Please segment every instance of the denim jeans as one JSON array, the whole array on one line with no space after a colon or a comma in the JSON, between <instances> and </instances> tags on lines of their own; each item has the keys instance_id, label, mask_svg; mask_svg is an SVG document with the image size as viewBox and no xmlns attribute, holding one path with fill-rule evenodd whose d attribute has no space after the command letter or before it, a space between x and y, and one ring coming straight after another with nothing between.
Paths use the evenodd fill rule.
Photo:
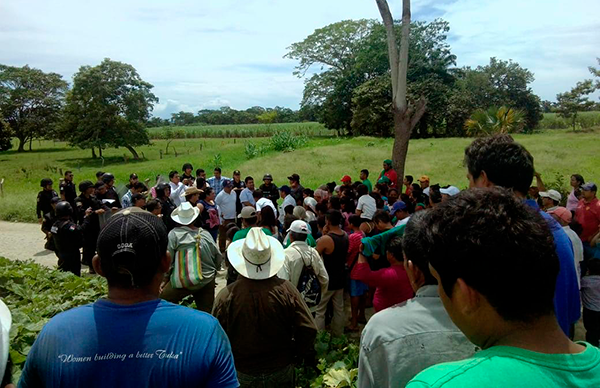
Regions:
<instances>
[{"instance_id":1,"label":"denim jeans","mask_svg":"<svg viewBox=\"0 0 600 388\"><path fill-rule=\"evenodd\" d=\"M250 375L237 371L238 380L240 384L240 388L295 388L295 369L294 365L288 365L288 366L278 371L268 374L264 374Z\"/></svg>"}]
</instances>

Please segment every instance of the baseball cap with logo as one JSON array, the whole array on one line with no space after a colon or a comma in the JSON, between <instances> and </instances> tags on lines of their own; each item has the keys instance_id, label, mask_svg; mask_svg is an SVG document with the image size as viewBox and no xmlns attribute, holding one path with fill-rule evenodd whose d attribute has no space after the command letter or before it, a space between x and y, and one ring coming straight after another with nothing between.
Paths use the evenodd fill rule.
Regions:
<instances>
[{"instance_id":1,"label":"baseball cap with logo","mask_svg":"<svg viewBox=\"0 0 600 388\"><path fill-rule=\"evenodd\" d=\"M402 201L396 201L393 206L392 209L391 213L392 215L401 210L405 210L407 209L407 205Z\"/></svg>"},{"instance_id":2,"label":"baseball cap with logo","mask_svg":"<svg viewBox=\"0 0 600 388\"><path fill-rule=\"evenodd\" d=\"M151 283L158 270L161 260L167 253L168 233L163 220L142 209L131 207L114 214L100 232L97 242L97 250L103 274L107 279L109 285L114 284L136 288L146 286Z\"/></svg>"},{"instance_id":3,"label":"baseball cap with logo","mask_svg":"<svg viewBox=\"0 0 600 388\"><path fill-rule=\"evenodd\" d=\"M555 201L560 201L562 198L562 196L558 191L554 190L549 190L546 192L539 192L539 196L549 198Z\"/></svg>"},{"instance_id":4,"label":"baseball cap with logo","mask_svg":"<svg viewBox=\"0 0 600 388\"><path fill-rule=\"evenodd\" d=\"M597 191L597 186L596 184L592 182L589 182L581 186L581 189L584 191Z\"/></svg>"},{"instance_id":5,"label":"baseball cap with logo","mask_svg":"<svg viewBox=\"0 0 600 388\"><path fill-rule=\"evenodd\" d=\"M293 232L307 235L311 233L306 222L302 220L294 220L287 231L288 232Z\"/></svg>"},{"instance_id":6,"label":"baseball cap with logo","mask_svg":"<svg viewBox=\"0 0 600 388\"><path fill-rule=\"evenodd\" d=\"M232 180L228 179L224 179L222 184L223 188L232 187L233 187L233 183Z\"/></svg>"},{"instance_id":7,"label":"baseball cap with logo","mask_svg":"<svg viewBox=\"0 0 600 388\"><path fill-rule=\"evenodd\" d=\"M290 180L298 182L300 181L300 176L297 174L296 173L292 174L293 175L287 177L288 180Z\"/></svg>"},{"instance_id":8,"label":"baseball cap with logo","mask_svg":"<svg viewBox=\"0 0 600 388\"><path fill-rule=\"evenodd\" d=\"M257 217L257 214L255 208L251 206L246 206L244 207L243 207L238 218L242 218L245 219Z\"/></svg>"}]
</instances>

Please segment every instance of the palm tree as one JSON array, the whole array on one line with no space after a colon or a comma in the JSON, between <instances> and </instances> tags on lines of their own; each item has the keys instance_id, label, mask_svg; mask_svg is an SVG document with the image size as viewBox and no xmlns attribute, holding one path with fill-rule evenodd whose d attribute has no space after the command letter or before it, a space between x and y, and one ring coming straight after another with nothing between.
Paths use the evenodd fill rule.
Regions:
<instances>
[{"instance_id":1,"label":"palm tree","mask_svg":"<svg viewBox=\"0 0 600 388\"><path fill-rule=\"evenodd\" d=\"M465 123L465 128L469 136L483 136L501 133L508 133L519 132L523 130L525 123L525 115L523 111L517 109L509 108L503 106L499 108L495 107L491 107L486 111L482 109L477 109Z\"/></svg>"}]
</instances>

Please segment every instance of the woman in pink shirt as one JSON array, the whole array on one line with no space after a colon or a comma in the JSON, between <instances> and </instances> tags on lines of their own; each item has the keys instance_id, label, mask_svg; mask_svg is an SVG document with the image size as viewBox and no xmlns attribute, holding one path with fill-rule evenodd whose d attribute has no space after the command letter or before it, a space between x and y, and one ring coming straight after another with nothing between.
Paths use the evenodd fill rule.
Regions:
<instances>
[{"instance_id":1,"label":"woman in pink shirt","mask_svg":"<svg viewBox=\"0 0 600 388\"><path fill-rule=\"evenodd\" d=\"M574 213L577 208L579 201L581 198L581 187L585 182L583 177L579 174L572 174L570 183L573 188L568 197L566 206L568 210Z\"/></svg>"},{"instance_id":2,"label":"woman in pink shirt","mask_svg":"<svg viewBox=\"0 0 600 388\"><path fill-rule=\"evenodd\" d=\"M371 286L376 288L373 300L373 305L376 312L380 311L386 308L402 302L413 297L414 293L403 264L402 241L401 237L394 237L388 241L386 246L387 258L391 265L390 267L381 269L376 271L371 270L366 258L362 253L359 254L357 263L352 270L351 275L352 279L359 280Z\"/></svg>"}]
</instances>

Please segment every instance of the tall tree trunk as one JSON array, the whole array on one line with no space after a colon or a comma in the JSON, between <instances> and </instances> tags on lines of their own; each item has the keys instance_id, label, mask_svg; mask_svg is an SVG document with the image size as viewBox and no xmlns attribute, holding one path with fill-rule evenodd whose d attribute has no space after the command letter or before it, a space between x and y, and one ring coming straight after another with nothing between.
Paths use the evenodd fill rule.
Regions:
<instances>
[{"instance_id":1,"label":"tall tree trunk","mask_svg":"<svg viewBox=\"0 0 600 388\"><path fill-rule=\"evenodd\" d=\"M103 156L102 152L102 148L100 147L98 147L99 153L99 157L102 158Z\"/></svg>"},{"instance_id":2,"label":"tall tree trunk","mask_svg":"<svg viewBox=\"0 0 600 388\"><path fill-rule=\"evenodd\" d=\"M91 148L92 154L92 158L95 159L97 158L97 155L96 155L94 147Z\"/></svg>"},{"instance_id":3,"label":"tall tree trunk","mask_svg":"<svg viewBox=\"0 0 600 388\"><path fill-rule=\"evenodd\" d=\"M32 151L32 144L33 138L30 138L29 141L29 151Z\"/></svg>"},{"instance_id":4,"label":"tall tree trunk","mask_svg":"<svg viewBox=\"0 0 600 388\"><path fill-rule=\"evenodd\" d=\"M402 191L405 166L411 132L425 112L426 106L426 100L422 97L415 106L409 105L407 101L407 79L408 57L411 14L410 7L410 0L403 0L400 48L400 53L396 45L396 37L393 18L386 0L376 0L386 31L392 82L392 93L393 97L392 108L394 119L394 134L395 138L393 148L392 157L393 167L398 175L397 186Z\"/></svg>"},{"instance_id":5,"label":"tall tree trunk","mask_svg":"<svg viewBox=\"0 0 600 388\"><path fill-rule=\"evenodd\" d=\"M24 152L24 146L27 140L27 139L22 137L18 137L19 143L17 152Z\"/></svg>"},{"instance_id":6,"label":"tall tree trunk","mask_svg":"<svg viewBox=\"0 0 600 388\"><path fill-rule=\"evenodd\" d=\"M139 159L139 156L135 149L131 146L127 145L124 147L127 148L132 154L134 159L137 160Z\"/></svg>"}]
</instances>

